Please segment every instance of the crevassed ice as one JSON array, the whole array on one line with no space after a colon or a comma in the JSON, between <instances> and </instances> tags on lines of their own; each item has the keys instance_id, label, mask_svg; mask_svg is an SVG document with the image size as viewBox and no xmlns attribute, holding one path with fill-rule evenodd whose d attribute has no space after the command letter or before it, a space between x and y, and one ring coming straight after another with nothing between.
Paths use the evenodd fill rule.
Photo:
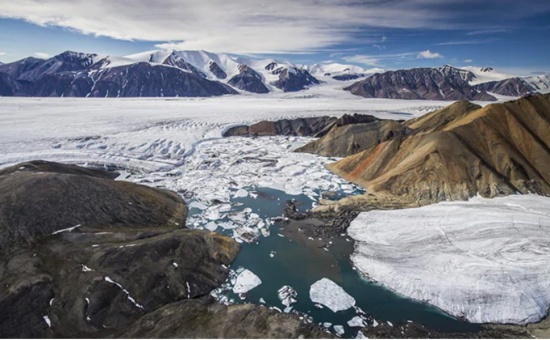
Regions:
<instances>
[{"instance_id":1,"label":"crevassed ice","mask_svg":"<svg viewBox=\"0 0 550 340\"><path fill-rule=\"evenodd\" d=\"M373 211L362 213L353 221L348 229L349 235L357 241L352 260L356 267L370 278L403 295L432 304L453 315L463 317L472 322L516 323L523 324L537 321L546 315L550 304L550 198L534 195L516 195L491 199L475 197L466 202L445 202L420 208L386 211Z\"/></svg>"}]
</instances>

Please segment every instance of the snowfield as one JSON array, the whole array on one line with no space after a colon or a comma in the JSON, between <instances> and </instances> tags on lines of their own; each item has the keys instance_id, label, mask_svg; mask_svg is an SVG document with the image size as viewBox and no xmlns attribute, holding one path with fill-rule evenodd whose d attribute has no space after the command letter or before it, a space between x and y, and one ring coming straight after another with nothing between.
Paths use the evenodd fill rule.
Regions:
<instances>
[{"instance_id":1,"label":"snowfield","mask_svg":"<svg viewBox=\"0 0 550 340\"><path fill-rule=\"evenodd\" d=\"M534 195L519 195L490 199L475 197L466 202L446 202L418 208L388 211L373 211L362 213L352 222L348 230L349 235L357 241L352 260L359 271L374 280L405 296L432 304L453 315L478 323L511 323L524 324L538 321L546 315L550 306L550 198Z\"/></svg>"}]
</instances>

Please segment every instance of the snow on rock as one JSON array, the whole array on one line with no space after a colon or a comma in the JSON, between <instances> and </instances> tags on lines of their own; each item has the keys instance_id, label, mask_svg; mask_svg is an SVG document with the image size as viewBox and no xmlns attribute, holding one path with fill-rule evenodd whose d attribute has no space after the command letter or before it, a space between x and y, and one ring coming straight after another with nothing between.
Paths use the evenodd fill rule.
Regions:
<instances>
[{"instance_id":1,"label":"snow on rock","mask_svg":"<svg viewBox=\"0 0 550 340\"><path fill-rule=\"evenodd\" d=\"M347 231L357 241L352 261L359 270L370 278L405 296L432 304L453 315L463 317L472 322L481 323L509 323L524 324L538 321L545 316L550 306L550 278L549 274L550 252L550 198L534 195L515 195L506 197L490 199L475 197L466 202L445 202L419 208L397 210L373 211L362 213L353 221Z\"/></svg>"},{"instance_id":2,"label":"snow on rock","mask_svg":"<svg viewBox=\"0 0 550 340\"><path fill-rule=\"evenodd\" d=\"M355 305L355 299L347 293L338 285L329 279L323 278L313 284L310 288L310 298L314 303L318 303L323 305L335 312L349 309Z\"/></svg>"},{"instance_id":3,"label":"snow on rock","mask_svg":"<svg viewBox=\"0 0 550 340\"><path fill-rule=\"evenodd\" d=\"M357 316L356 316L347 322L347 324L351 327L365 327L365 325L364 321L361 317Z\"/></svg>"},{"instance_id":4,"label":"snow on rock","mask_svg":"<svg viewBox=\"0 0 550 340\"><path fill-rule=\"evenodd\" d=\"M44 315L43 318L44 320L47 324L50 329L52 326L51 321L49 317L50 316Z\"/></svg>"},{"instance_id":5,"label":"snow on rock","mask_svg":"<svg viewBox=\"0 0 550 340\"><path fill-rule=\"evenodd\" d=\"M262 282L259 277L249 270L246 269L241 272L237 276L235 284L233 288L233 292L237 294L245 293L253 289L261 284Z\"/></svg>"}]
</instances>

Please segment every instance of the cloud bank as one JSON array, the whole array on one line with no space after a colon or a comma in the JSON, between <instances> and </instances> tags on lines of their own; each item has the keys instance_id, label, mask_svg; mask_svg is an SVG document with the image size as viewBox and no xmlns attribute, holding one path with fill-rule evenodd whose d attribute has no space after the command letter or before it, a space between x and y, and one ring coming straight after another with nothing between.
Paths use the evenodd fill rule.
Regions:
<instances>
[{"instance_id":1,"label":"cloud bank","mask_svg":"<svg viewBox=\"0 0 550 340\"><path fill-rule=\"evenodd\" d=\"M158 42L158 47L180 49L203 49L218 52L249 53L282 53L313 52L353 41L357 33L382 28L427 29L484 29L460 20L475 20L479 16L504 19L512 16L516 18L528 16L543 10L550 10L550 4L543 0L534 0L530 6L519 5L511 0L487 0L480 4L471 0L448 0L443 6L441 1L431 0L280 0L275 2L259 0L235 0L231 1L215 0L161 0L157 1L141 0L50 0L46 1L26 0L3 2L0 8L0 18L21 19L38 25L61 27L90 35L111 37L116 39Z\"/></svg>"}]
</instances>

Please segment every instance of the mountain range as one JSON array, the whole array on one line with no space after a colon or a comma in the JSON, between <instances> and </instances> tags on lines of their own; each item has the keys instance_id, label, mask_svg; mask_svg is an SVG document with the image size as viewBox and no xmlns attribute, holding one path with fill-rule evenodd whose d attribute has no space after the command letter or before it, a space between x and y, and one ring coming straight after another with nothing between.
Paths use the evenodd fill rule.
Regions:
<instances>
[{"instance_id":1,"label":"mountain range","mask_svg":"<svg viewBox=\"0 0 550 340\"><path fill-rule=\"evenodd\" d=\"M157 50L121 57L68 51L47 59L30 57L7 64L0 63L0 96L71 97L203 97L245 93L264 94L274 92L289 92L306 90L313 86L335 85L355 95L371 98L458 100L464 99L486 101L497 100L496 95L518 97L537 92L550 92L550 77L546 75L527 77L514 77L495 72L492 68L457 68L447 65L437 68L418 68L371 74L366 70L358 66L333 63L326 64L300 65L268 59L257 59L198 51L177 51Z\"/></svg>"}]
</instances>

